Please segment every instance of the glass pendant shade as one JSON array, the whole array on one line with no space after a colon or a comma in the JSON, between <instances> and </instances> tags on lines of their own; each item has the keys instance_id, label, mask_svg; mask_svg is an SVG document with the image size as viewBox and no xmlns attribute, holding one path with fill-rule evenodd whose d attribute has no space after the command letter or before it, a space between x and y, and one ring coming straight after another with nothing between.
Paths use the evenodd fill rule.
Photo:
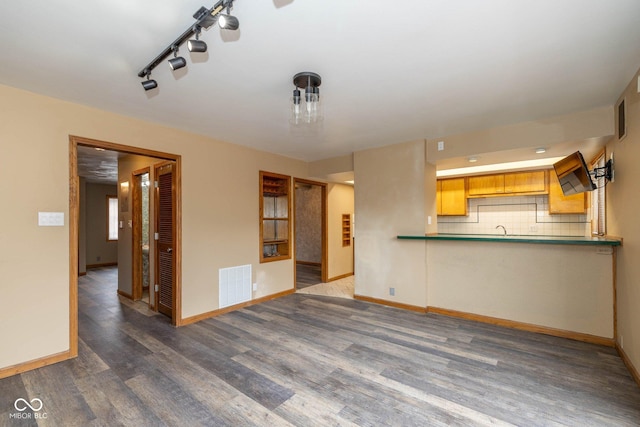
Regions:
<instances>
[{"instance_id":1,"label":"glass pendant shade","mask_svg":"<svg viewBox=\"0 0 640 427\"><path fill-rule=\"evenodd\" d=\"M295 87L291 101L291 117L290 122L295 125L312 124L322 120L322 106L320 101L319 86L322 80L318 74L309 72L303 72L295 75L293 81ZM305 88L305 93L303 98L301 95L301 91L297 88Z\"/></svg>"}]
</instances>

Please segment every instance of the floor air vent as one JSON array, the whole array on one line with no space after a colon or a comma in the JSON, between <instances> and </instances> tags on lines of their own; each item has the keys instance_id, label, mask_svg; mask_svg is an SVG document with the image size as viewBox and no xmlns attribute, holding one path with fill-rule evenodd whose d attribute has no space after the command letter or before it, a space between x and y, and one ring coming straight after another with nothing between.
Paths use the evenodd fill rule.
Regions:
<instances>
[{"instance_id":1,"label":"floor air vent","mask_svg":"<svg viewBox=\"0 0 640 427\"><path fill-rule=\"evenodd\" d=\"M219 282L220 286L219 297L219 308L223 308L251 300L251 265L241 266L219 269Z\"/></svg>"}]
</instances>

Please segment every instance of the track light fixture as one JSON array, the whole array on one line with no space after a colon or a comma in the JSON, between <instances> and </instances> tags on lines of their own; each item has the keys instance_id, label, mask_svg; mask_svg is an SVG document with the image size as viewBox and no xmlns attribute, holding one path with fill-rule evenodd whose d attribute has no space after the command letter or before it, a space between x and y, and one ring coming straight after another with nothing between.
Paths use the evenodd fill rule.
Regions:
<instances>
[{"instance_id":1,"label":"track light fixture","mask_svg":"<svg viewBox=\"0 0 640 427\"><path fill-rule=\"evenodd\" d=\"M178 48L176 46L174 49L174 58L173 58L168 61L170 66L173 71L177 70L186 66L186 61L183 57L179 57L177 56L178 52Z\"/></svg>"},{"instance_id":2,"label":"track light fixture","mask_svg":"<svg viewBox=\"0 0 640 427\"><path fill-rule=\"evenodd\" d=\"M150 72L146 74L147 80L142 81L141 83L143 87L145 90L146 91L153 89L157 87L157 83L155 80L151 79L150 78L151 73Z\"/></svg>"},{"instance_id":3,"label":"track light fixture","mask_svg":"<svg viewBox=\"0 0 640 427\"><path fill-rule=\"evenodd\" d=\"M157 87L155 80L150 80L149 76L154 68L164 61L168 57L173 53L175 58L170 59L169 63L172 70L176 70L186 66L186 60L182 57L178 57L177 54L179 47L188 41L188 48L190 52L207 52L207 44L199 39L202 28L207 29L218 22L221 28L235 30L239 28L239 23L236 17L229 15L229 13L235 0L219 0L214 6L208 9L204 6L194 13L193 18L197 21L186 30L138 73L138 77L147 77L148 80L141 82L146 91ZM226 9L226 14L220 13ZM195 40L189 39L195 35Z\"/></svg>"},{"instance_id":4,"label":"track light fixture","mask_svg":"<svg viewBox=\"0 0 640 427\"><path fill-rule=\"evenodd\" d=\"M302 72L294 75L293 82L295 87L293 94L291 105L291 123L295 125L307 123L306 124L315 123L322 120L322 110L320 100L319 87L321 84L321 78L318 74L311 72ZM299 88L305 88L305 95L303 100Z\"/></svg>"},{"instance_id":5,"label":"track light fixture","mask_svg":"<svg viewBox=\"0 0 640 427\"><path fill-rule=\"evenodd\" d=\"M189 52L202 53L206 52L207 50L207 44L203 41L199 40L200 32L201 34L201 30L202 29L198 28L196 33L195 34L195 40L189 40L188 43L188 48Z\"/></svg>"}]
</instances>

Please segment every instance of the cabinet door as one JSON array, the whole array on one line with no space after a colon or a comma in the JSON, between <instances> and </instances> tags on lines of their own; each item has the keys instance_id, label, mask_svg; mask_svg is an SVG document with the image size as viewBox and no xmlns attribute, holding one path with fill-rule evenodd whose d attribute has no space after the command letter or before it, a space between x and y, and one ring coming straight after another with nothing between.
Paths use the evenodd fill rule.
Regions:
<instances>
[{"instance_id":1,"label":"cabinet door","mask_svg":"<svg viewBox=\"0 0 640 427\"><path fill-rule=\"evenodd\" d=\"M472 176L468 178L468 194L471 196L485 195L500 194L504 194L504 174L497 174L495 175Z\"/></svg>"},{"instance_id":2,"label":"cabinet door","mask_svg":"<svg viewBox=\"0 0 640 427\"><path fill-rule=\"evenodd\" d=\"M531 172L525 172L509 173L505 174L504 183L504 193L546 193L546 186L545 171L533 171Z\"/></svg>"},{"instance_id":3,"label":"cabinet door","mask_svg":"<svg viewBox=\"0 0 640 427\"><path fill-rule=\"evenodd\" d=\"M549 214L586 214L586 193L579 193L568 196L564 196L556 174L552 170L549 174Z\"/></svg>"},{"instance_id":4,"label":"cabinet door","mask_svg":"<svg viewBox=\"0 0 640 427\"><path fill-rule=\"evenodd\" d=\"M466 178L455 178L451 179L440 180L441 189L440 193L441 205L441 215L467 215L467 201L465 187Z\"/></svg>"}]
</instances>

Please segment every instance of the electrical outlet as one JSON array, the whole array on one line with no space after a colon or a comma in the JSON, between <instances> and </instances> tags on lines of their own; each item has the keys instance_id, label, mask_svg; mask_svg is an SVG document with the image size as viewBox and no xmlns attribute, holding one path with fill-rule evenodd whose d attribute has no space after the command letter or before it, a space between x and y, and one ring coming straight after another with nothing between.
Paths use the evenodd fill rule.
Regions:
<instances>
[{"instance_id":1,"label":"electrical outlet","mask_svg":"<svg viewBox=\"0 0 640 427\"><path fill-rule=\"evenodd\" d=\"M529 231L532 232L537 232L538 230L538 229L537 225L530 225L529 227Z\"/></svg>"},{"instance_id":2,"label":"electrical outlet","mask_svg":"<svg viewBox=\"0 0 640 427\"><path fill-rule=\"evenodd\" d=\"M394 287L390 287L389 290L389 295L391 296L395 296L395 289Z\"/></svg>"},{"instance_id":3,"label":"electrical outlet","mask_svg":"<svg viewBox=\"0 0 640 427\"><path fill-rule=\"evenodd\" d=\"M624 349L623 338L622 334L620 337L620 346L623 350Z\"/></svg>"},{"instance_id":4,"label":"electrical outlet","mask_svg":"<svg viewBox=\"0 0 640 427\"><path fill-rule=\"evenodd\" d=\"M257 291L257 283L253 283L253 290L254 292Z\"/></svg>"},{"instance_id":5,"label":"electrical outlet","mask_svg":"<svg viewBox=\"0 0 640 427\"><path fill-rule=\"evenodd\" d=\"M444 149L444 141L438 141L437 146L438 151L443 151Z\"/></svg>"}]
</instances>

